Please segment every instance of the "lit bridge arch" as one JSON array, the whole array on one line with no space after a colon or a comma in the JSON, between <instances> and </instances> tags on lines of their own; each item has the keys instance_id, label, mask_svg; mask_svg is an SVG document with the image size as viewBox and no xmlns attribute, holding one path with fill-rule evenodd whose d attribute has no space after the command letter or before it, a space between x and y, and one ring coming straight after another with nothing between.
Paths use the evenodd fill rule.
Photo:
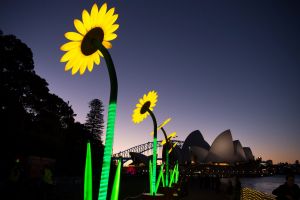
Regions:
<instances>
[{"instance_id":1,"label":"lit bridge arch","mask_svg":"<svg viewBox=\"0 0 300 200\"><path fill-rule=\"evenodd\" d=\"M131 159L130 152L141 153L147 152L148 151L152 149L153 149L153 142L146 142L148 143L141 144L130 148L126 150L122 151L118 153L113 154L113 159L115 160L121 158L122 158L123 162L125 162ZM177 146L181 148L182 148L184 141L176 140L172 140L173 143L177 142ZM158 147L162 147L161 142L163 141L157 141L157 145Z\"/></svg>"}]
</instances>

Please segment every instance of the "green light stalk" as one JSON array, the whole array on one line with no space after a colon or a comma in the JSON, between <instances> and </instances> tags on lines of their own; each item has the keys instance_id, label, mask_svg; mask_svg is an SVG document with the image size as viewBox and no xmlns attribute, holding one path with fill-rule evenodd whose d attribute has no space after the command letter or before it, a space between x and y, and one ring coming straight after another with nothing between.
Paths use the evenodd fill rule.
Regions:
<instances>
[{"instance_id":1,"label":"green light stalk","mask_svg":"<svg viewBox=\"0 0 300 200\"><path fill-rule=\"evenodd\" d=\"M165 178L166 186L168 186L169 178L169 155L168 150L169 152L168 148L169 146L169 142L165 129L162 127L161 129L164 135L166 142L165 148L166 156L166 162L165 160L166 166L166 176Z\"/></svg>"},{"instance_id":2,"label":"green light stalk","mask_svg":"<svg viewBox=\"0 0 300 200\"><path fill-rule=\"evenodd\" d=\"M111 200L118 200L119 194L120 182L121 168L122 164L121 160L118 160L118 163L115 176L113 186L111 197Z\"/></svg>"},{"instance_id":3,"label":"green light stalk","mask_svg":"<svg viewBox=\"0 0 300 200\"><path fill-rule=\"evenodd\" d=\"M179 169L178 160L176 166L177 166L176 170L175 183L178 183L179 177Z\"/></svg>"},{"instance_id":4,"label":"green light stalk","mask_svg":"<svg viewBox=\"0 0 300 200\"><path fill-rule=\"evenodd\" d=\"M91 152L90 143L88 140L87 144L86 157L85 167L84 182L84 200L92 200L92 169Z\"/></svg>"},{"instance_id":5,"label":"green light stalk","mask_svg":"<svg viewBox=\"0 0 300 200\"><path fill-rule=\"evenodd\" d=\"M149 179L150 193L151 195L153 193L152 182L152 163L150 159L149 161Z\"/></svg>"},{"instance_id":6,"label":"green light stalk","mask_svg":"<svg viewBox=\"0 0 300 200\"><path fill-rule=\"evenodd\" d=\"M107 123L106 135L104 152L103 159L102 169L101 173L100 186L99 191L98 200L106 200L107 196L108 183L109 179L110 167L111 162L112 150L114 138L114 129L116 114L117 103L118 83L115 68L111 57L107 49L99 42L95 42L99 50L103 55L106 62L107 67L109 74L111 87L110 94Z\"/></svg>"},{"instance_id":7,"label":"green light stalk","mask_svg":"<svg viewBox=\"0 0 300 200\"><path fill-rule=\"evenodd\" d=\"M148 107L147 111L150 115L153 121L154 128L153 143L153 148L152 165L152 176L151 181L152 189L152 193L150 192L153 196L156 196L156 190L155 192L156 184L156 173L157 155L157 122L154 114Z\"/></svg>"},{"instance_id":8,"label":"green light stalk","mask_svg":"<svg viewBox=\"0 0 300 200\"><path fill-rule=\"evenodd\" d=\"M169 185L169 187L171 187L174 181L174 177L176 172L176 165L175 165L173 170L171 170L171 179Z\"/></svg>"},{"instance_id":9,"label":"green light stalk","mask_svg":"<svg viewBox=\"0 0 300 200\"><path fill-rule=\"evenodd\" d=\"M161 180L163 180L164 176L163 178L163 170L164 164L162 164L160 168L160 172L156 183L156 191L155 189L156 193L157 193Z\"/></svg>"}]
</instances>

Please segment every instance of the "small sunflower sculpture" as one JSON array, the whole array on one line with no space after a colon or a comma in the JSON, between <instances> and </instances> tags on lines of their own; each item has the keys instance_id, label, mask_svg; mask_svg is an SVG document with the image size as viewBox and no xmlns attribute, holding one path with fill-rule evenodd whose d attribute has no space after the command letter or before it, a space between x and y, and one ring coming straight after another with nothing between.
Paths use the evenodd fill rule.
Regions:
<instances>
[{"instance_id":1,"label":"small sunflower sculpture","mask_svg":"<svg viewBox=\"0 0 300 200\"><path fill-rule=\"evenodd\" d=\"M93 68L94 64L100 65L100 56L104 57L99 50L99 44L101 44L107 49L113 48L112 47L111 41L115 39L117 36L114 32L119 28L119 24L114 24L118 17L118 14L114 14L116 8L107 9L107 5L108 4L104 3L99 10L96 4L93 5L90 14L87 10L83 10L82 15L82 20L76 19L74 21L74 26L78 32L69 32L65 33L65 37L70 41L61 46L61 50L66 52L61 58L60 62L66 62L65 71L72 69L72 75L76 74L79 70L80 75L84 74L85 70L87 69L91 72Z\"/></svg>"},{"instance_id":2,"label":"small sunflower sculpture","mask_svg":"<svg viewBox=\"0 0 300 200\"><path fill-rule=\"evenodd\" d=\"M166 119L162 124L160 124L157 128L157 130L160 130L161 129L167 124L171 121L171 118ZM153 135L155 133L153 131L149 134Z\"/></svg>"},{"instance_id":3,"label":"small sunflower sculpture","mask_svg":"<svg viewBox=\"0 0 300 200\"><path fill-rule=\"evenodd\" d=\"M153 90L153 91L148 92L148 94L144 94L144 95L140 100L139 98L139 103L137 103L132 115L132 121L137 124L141 122L148 117L149 113L148 110L153 111L153 110L156 105L157 100L158 96L157 92Z\"/></svg>"},{"instance_id":4,"label":"small sunflower sculpture","mask_svg":"<svg viewBox=\"0 0 300 200\"><path fill-rule=\"evenodd\" d=\"M175 132L171 133L171 134L167 136L167 140L165 139L161 142L161 145L163 145L167 143L167 141L168 139L168 141L175 137L176 136L176 132Z\"/></svg>"}]
</instances>

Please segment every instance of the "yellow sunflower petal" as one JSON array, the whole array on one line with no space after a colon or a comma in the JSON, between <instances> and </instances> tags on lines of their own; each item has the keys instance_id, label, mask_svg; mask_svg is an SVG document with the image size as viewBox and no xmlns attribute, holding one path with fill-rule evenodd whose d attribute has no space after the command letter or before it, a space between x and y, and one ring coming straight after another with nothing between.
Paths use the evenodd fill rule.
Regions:
<instances>
[{"instance_id":1,"label":"yellow sunflower petal","mask_svg":"<svg viewBox=\"0 0 300 200\"><path fill-rule=\"evenodd\" d=\"M90 72L92 71L94 62L93 61L91 58L88 62L88 66L87 67Z\"/></svg>"},{"instance_id":2,"label":"yellow sunflower petal","mask_svg":"<svg viewBox=\"0 0 300 200\"><path fill-rule=\"evenodd\" d=\"M99 56L104 57L102 53L98 50L97 51L98 55L101 55Z\"/></svg>"},{"instance_id":3,"label":"yellow sunflower petal","mask_svg":"<svg viewBox=\"0 0 300 200\"><path fill-rule=\"evenodd\" d=\"M70 40L73 41L81 41L83 38L84 37L80 34L76 32L67 32L66 34L65 32L65 37Z\"/></svg>"},{"instance_id":4,"label":"yellow sunflower petal","mask_svg":"<svg viewBox=\"0 0 300 200\"><path fill-rule=\"evenodd\" d=\"M119 24L114 24L112 25L107 29L107 33L112 33L118 29L119 28Z\"/></svg>"},{"instance_id":5,"label":"yellow sunflower petal","mask_svg":"<svg viewBox=\"0 0 300 200\"><path fill-rule=\"evenodd\" d=\"M59 48L63 51L68 51L78 47L80 47L80 42L69 42L67 43L66 43Z\"/></svg>"},{"instance_id":6,"label":"yellow sunflower petal","mask_svg":"<svg viewBox=\"0 0 300 200\"><path fill-rule=\"evenodd\" d=\"M91 11L91 26L93 29L96 25L96 23L98 12L98 7L96 3L95 3L92 8Z\"/></svg>"},{"instance_id":7,"label":"yellow sunflower petal","mask_svg":"<svg viewBox=\"0 0 300 200\"><path fill-rule=\"evenodd\" d=\"M80 67L80 75L83 75L87 67L87 59L86 61L85 59Z\"/></svg>"},{"instance_id":8,"label":"yellow sunflower petal","mask_svg":"<svg viewBox=\"0 0 300 200\"><path fill-rule=\"evenodd\" d=\"M102 16L103 15L106 13L107 9L107 3L104 3L99 10L99 11L98 15Z\"/></svg>"},{"instance_id":9,"label":"yellow sunflower petal","mask_svg":"<svg viewBox=\"0 0 300 200\"><path fill-rule=\"evenodd\" d=\"M74 58L70 60L69 60L65 67L65 71L67 71L71 69L74 65L74 63L78 62L78 60L80 56L78 56Z\"/></svg>"},{"instance_id":10,"label":"yellow sunflower petal","mask_svg":"<svg viewBox=\"0 0 300 200\"><path fill-rule=\"evenodd\" d=\"M87 32L84 25L80 20L76 19L74 21L74 25L76 29L80 34L85 35Z\"/></svg>"},{"instance_id":11,"label":"yellow sunflower petal","mask_svg":"<svg viewBox=\"0 0 300 200\"><path fill-rule=\"evenodd\" d=\"M115 15L114 15L106 20L103 25L106 26L112 25L117 19L118 18L118 14L117 14Z\"/></svg>"},{"instance_id":12,"label":"yellow sunflower petal","mask_svg":"<svg viewBox=\"0 0 300 200\"><path fill-rule=\"evenodd\" d=\"M110 34L108 34L104 36L104 40L106 41L110 41L116 38L118 36L116 34L112 33Z\"/></svg>"},{"instance_id":13,"label":"yellow sunflower petal","mask_svg":"<svg viewBox=\"0 0 300 200\"><path fill-rule=\"evenodd\" d=\"M111 43L107 41L103 41L102 43L104 47L108 49L112 48L112 44Z\"/></svg>"},{"instance_id":14,"label":"yellow sunflower petal","mask_svg":"<svg viewBox=\"0 0 300 200\"><path fill-rule=\"evenodd\" d=\"M93 59L95 63L95 64L99 65L100 63L100 59L99 55L94 53L93 55Z\"/></svg>"},{"instance_id":15,"label":"yellow sunflower petal","mask_svg":"<svg viewBox=\"0 0 300 200\"><path fill-rule=\"evenodd\" d=\"M65 53L62 57L60 61L61 62L65 62L69 60L76 55L76 49L72 49L74 50L71 50Z\"/></svg>"},{"instance_id":16,"label":"yellow sunflower petal","mask_svg":"<svg viewBox=\"0 0 300 200\"><path fill-rule=\"evenodd\" d=\"M91 30L91 19L89 14L87 10L83 10L82 15L82 17L83 23L87 31Z\"/></svg>"},{"instance_id":17,"label":"yellow sunflower petal","mask_svg":"<svg viewBox=\"0 0 300 200\"><path fill-rule=\"evenodd\" d=\"M80 62L76 63L75 63L72 69L72 73L71 71L72 75L75 75L78 71L80 67L81 62L80 64Z\"/></svg>"},{"instance_id":18,"label":"yellow sunflower petal","mask_svg":"<svg viewBox=\"0 0 300 200\"><path fill-rule=\"evenodd\" d=\"M115 9L114 7L109 10L108 11L106 14L106 18L111 18L109 17L113 16Z\"/></svg>"},{"instance_id":19,"label":"yellow sunflower petal","mask_svg":"<svg viewBox=\"0 0 300 200\"><path fill-rule=\"evenodd\" d=\"M66 71L70 70L73 66L72 61L68 61L65 67L65 71Z\"/></svg>"},{"instance_id":20,"label":"yellow sunflower petal","mask_svg":"<svg viewBox=\"0 0 300 200\"><path fill-rule=\"evenodd\" d=\"M96 26L103 27L101 26L103 21L104 21L107 8L107 4L105 3L104 3L99 10L96 21Z\"/></svg>"}]
</instances>

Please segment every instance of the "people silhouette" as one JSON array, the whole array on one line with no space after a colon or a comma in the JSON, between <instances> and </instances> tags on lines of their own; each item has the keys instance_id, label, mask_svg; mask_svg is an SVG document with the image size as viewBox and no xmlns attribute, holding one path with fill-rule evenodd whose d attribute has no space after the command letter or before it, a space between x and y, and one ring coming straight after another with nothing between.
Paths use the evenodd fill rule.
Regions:
<instances>
[{"instance_id":1,"label":"people silhouette","mask_svg":"<svg viewBox=\"0 0 300 200\"><path fill-rule=\"evenodd\" d=\"M292 174L290 173L286 175L286 181L285 183L281 185L277 188L273 190L272 194L276 195L278 200L299 200L300 198L300 189L298 185L296 184L295 183L295 176Z\"/></svg>"}]
</instances>

